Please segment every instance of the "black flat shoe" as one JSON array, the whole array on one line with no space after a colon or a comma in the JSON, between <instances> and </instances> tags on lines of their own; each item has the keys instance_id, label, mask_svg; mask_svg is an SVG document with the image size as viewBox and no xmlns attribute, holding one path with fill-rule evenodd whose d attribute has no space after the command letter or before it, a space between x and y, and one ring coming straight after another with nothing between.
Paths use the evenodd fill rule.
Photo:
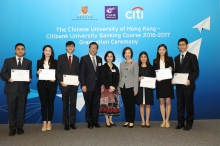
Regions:
<instances>
[{"instance_id":1,"label":"black flat shoe","mask_svg":"<svg viewBox=\"0 0 220 146\"><path fill-rule=\"evenodd\" d=\"M177 129L181 129L183 126L184 128L184 124L179 124L174 128Z\"/></svg>"},{"instance_id":2,"label":"black flat shoe","mask_svg":"<svg viewBox=\"0 0 220 146\"><path fill-rule=\"evenodd\" d=\"M64 130L69 131L70 129L70 128L69 124L65 124L64 129Z\"/></svg>"},{"instance_id":3,"label":"black flat shoe","mask_svg":"<svg viewBox=\"0 0 220 146\"><path fill-rule=\"evenodd\" d=\"M16 130L10 130L9 135L10 136L14 136L16 134Z\"/></svg>"},{"instance_id":4,"label":"black flat shoe","mask_svg":"<svg viewBox=\"0 0 220 146\"><path fill-rule=\"evenodd\" d=\"M93 129L93 124L92 123L88 123L88 127L89 129Z\"/></svg>"},{"instance_id":5,"label":"black flat shoe","mask_svg":"<svg viewBox=\"0 0 220 146\"><path fill-rule=\"evenodd\" d=\"M24 132L23 128L18 128L17 131L18 134L20 135L24 134Z\"/></svg>"},{"instance_id":6,"label":"black flat shoe","mask_svg":"<svg viewBox=\"0 0 220 146\"><path fill-rule=\"evenodd\" d=\"M187 125L182 129L186 131L187 131L193 128L191 127L193 126Z\"/></svg>"},{"instance_id":7,"label":"black flat shoe","mask_svg":"<svg viewBox=\"0 0 220 146\"><path fill-rule=\"evenodd\" d=\"M129 126L129 128L133 128L135 126Z\"/></svg>"},{"instance_id":8,"label":"black flat shoe","mask_svg":"<svg viewBox=\"0 0 220 146\"><path fill-rule=\"evenodd\" d=\"M97 127L95 128L99 128L102 127L98 124L100 123L95 122L97 123L93 123L93 126Z\"/></svg>"},{"instance_id":9,"label":"black flat shoe","mask_svg":"<svg viewBox=\"0 0 220 146\"><path fill-rule=\"evenodd\" d=\"M73 129L77 129L77 128L73 122L71 125L70 123L70 127Z\"/></svg>"}]
</instances>

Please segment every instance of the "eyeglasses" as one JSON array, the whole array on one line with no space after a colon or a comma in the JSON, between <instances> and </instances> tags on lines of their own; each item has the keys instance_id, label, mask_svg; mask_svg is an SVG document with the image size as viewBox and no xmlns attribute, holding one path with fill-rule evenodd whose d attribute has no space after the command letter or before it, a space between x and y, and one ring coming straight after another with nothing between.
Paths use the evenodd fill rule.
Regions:
<instances>
[{"instance_id":1,"label":"eyeglasses","mask_svg":"<svg viewBox=\"0 0 220 146\"><path fill-rule=\"evenodd\" d=\"M187 44L178 44L178 46L185 46Z\"/></svg>"}]
</instances>

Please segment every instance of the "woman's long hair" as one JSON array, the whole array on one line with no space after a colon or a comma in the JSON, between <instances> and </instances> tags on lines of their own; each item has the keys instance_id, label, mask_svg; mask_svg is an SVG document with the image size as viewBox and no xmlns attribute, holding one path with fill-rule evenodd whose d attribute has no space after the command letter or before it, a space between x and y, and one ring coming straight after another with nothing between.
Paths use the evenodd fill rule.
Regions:
<instances>
[{"instance_id":1,"label":"woman's long hair","mask_svg":"<svg viewBox=\"0 0 220 146\"><path fill-rule=\"evenodd\" d=\"M168 52L167 48L165 44L160 44L157 49L157 55L155 61L156 65L158 63L160 59L160 55L158 51L160 47L164 47L166 50L166 52L164 56L164 60L165 62L169 62L168 53Z\"/></svg>"},{"instance_id":2,"label":"woman's long hair","mask_svg":"<svg viewBox=\"0 0 220 146\"><path fill-rule=\"evenodd\" d=\"M51 54L50 58L48 62L48 66L49 64L50 66L55 64L54 56L54 52L52 46L48 45L46 45L43 47L43 51L42 56L40 60L40 64L43 65L45 60L44 49L45 51L46 47L49 47L51 50Z\"/></svg>"}]
</instances>

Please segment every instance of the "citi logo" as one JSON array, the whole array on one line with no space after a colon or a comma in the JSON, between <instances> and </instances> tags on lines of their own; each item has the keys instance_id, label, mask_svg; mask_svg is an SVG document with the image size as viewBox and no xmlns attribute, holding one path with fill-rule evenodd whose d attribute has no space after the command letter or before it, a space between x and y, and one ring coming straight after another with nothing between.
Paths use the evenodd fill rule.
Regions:
<instances>
[{"instance_id":1,"label":"citi logo","mask_svg":"<svg viewBox=\"0 0 220 146\"><path fill-rule=\"evenodd\" d=\"M141 7L135 7L131 10L133 11L127 11L125 14L126 18L129 19L143 19L144 17L144 11L142 10L145 10Z\"/></svg>"}]
</instances>

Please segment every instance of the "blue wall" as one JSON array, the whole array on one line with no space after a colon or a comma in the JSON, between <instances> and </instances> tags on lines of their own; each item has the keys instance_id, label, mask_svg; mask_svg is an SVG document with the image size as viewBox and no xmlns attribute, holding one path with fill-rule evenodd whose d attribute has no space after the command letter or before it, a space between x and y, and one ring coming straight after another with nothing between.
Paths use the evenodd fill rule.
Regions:
<instances>
[{"instance_id":1,"label":"blue wall","mask_svg":"<svg viewBox=\"0 0 220 146\"><path fill-rule=\"evenodd\" d=\"M32 0L9 0L5 1L0 1L0 66L1 68L5 58L14 56L14 45L19 42L25 43L26 49L26 53L25 57L31 59L33 64L33 78L30 86L32 90L28 97L26 116L26 123L36 123L41 122L40 105L36 84L37 83L36 70L36 61L41 57L43 45L49 44L54 47L56 59L59 54L65 53L65 42L71 40L76 43L76 49L74 54L80 57L88 53L88 44L82 44L82 41L98 41L103 43L99 45L98 55L102 57L107 50L111 50L115 52L116 56L116 66L123 60L121 53L124 47L129 46L134 50L134 55L133 59L137 61L140 51L147 51L151 61L156 57L157 46L162 43L167 44L169 55L175 57L179 52L177 46L178 38L185 37L189 40L190 46L189 51L195 53L198 57L200 69L200 74L196 82L197 85L195 93L195 119L220 119L219 99L220 91L218 85L220 81L219 74L219 63L220 45L219 41L220 35L220 0L203 0L199 1L185 0L153 0L134 0L129 0L125 1L119 0L104 1L100 0L93 1L85 0L80 2L69 0L56 1L50 0L45 1L41 0L36 1ZM4 87L4 82L0 80L0 123L7 123L7 103L5 95L3 91ZM54 122L60 123L62 112L62 101L60 97L60 90L58 90L55 102L55 109ZM84 114L83 99L81 89L79 88L78 99L77 122L85 122ZM158 101L155 96L155 103L152 107L150 120L161 120ZM113 12L119 18L110 20L105 18L105 6L112 6ZM176 120L177 116L176 101L176 96L172 102L172 107L171 120ZM81 6L88 6L88 10L90 17L81 18L77 15L81 13ZM124 111L121 99L120 104L121 116L115 117L115 121L124 121ZM118 31L103 30L94 31L93 28L114 28ZM69 38L47 38L52 35L63 35ZM136 120L140 121L139 110L137 105L136 116ZM76 33L70 28L82 29ZM139 9L131 10L137 6L141 7L143 10ZM113 35L104 39L103 34L108 35ZM128 35L135 35L134 37L125 37ZM104 121L104 117L100 117L100 121ZM79 38L72 38L75 34ZM119 41L124 43L114 44Z\"/></svg>"}]
</instances>

